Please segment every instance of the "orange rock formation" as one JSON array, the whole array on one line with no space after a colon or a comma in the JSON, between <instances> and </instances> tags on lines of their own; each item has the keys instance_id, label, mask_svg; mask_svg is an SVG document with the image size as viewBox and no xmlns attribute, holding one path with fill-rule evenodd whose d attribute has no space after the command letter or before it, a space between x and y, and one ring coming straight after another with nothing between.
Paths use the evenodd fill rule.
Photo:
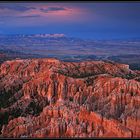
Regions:
<instances>
[{"instance_id":1,"label":"orange rock formation","mask_svg":"<svg viewBox=\"0 0 140 140\"><path fill-rule=\"evenodd\" d=\"M28 137L32 138L37 137L45 138L48 137L131 137L140 137L140 79L139 81L140 72L130 70L128 65L110 62L96 61L74 62L65 62L54 59L33 59L27 60L19 60L7 61L1 64L0 69L0 123L1 137L17 138Z\"/></svg>"}]
</instances>

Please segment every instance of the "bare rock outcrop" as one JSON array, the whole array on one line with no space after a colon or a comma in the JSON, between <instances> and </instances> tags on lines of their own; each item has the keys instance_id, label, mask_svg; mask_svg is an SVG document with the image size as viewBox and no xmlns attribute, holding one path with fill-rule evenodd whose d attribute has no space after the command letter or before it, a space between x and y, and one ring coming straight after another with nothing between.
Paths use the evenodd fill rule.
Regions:
<instances>
[{"instance_id":1,"label":"bare rock outcrop","mask_svg":"<svg viewBox=\"0 0 140 140\"><path fill-rule=\"evenodd\" d=\"M140 83L139 79L140 75L140 71L132 71L128 65L110 62L96 61L72 62L63 62L53 58L51 59L31 59L6 61L0 65L0 120L2 120L0 123L1 137L16 138L28 138L41 137L39 138L48 137L130 137L128 138L136 137L140 137Z\"/></svg>"}]
</instances>

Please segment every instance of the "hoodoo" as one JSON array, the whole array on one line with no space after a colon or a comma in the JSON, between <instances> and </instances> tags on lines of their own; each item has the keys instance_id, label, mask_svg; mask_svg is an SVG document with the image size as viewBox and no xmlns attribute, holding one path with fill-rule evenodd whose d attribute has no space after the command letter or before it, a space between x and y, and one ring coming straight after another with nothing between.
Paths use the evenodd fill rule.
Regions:
<instances>
[{"instance_id":1,"label":"hoodoo","mask_svg":"<svg viewBox=\"0 0 140 140\"><path fill-rule=\"evenodd\" d=\"M99 61L68 62L64 62L56 59L51 58L49 59L36 59L14 60L5 62L0 65L0 125L1 137L11 138L20 138L27 137L31 138L38 137L49 137L87 137L126 137L130 138L135 137L140 137L140 84L139 80L140 72L131 70L128 65Z\"/></svg>"}]
</instances>

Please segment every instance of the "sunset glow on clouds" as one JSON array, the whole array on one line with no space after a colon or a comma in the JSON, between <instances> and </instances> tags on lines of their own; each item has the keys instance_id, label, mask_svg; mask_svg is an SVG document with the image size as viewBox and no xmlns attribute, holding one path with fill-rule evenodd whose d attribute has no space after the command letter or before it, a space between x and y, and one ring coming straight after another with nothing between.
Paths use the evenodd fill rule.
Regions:
<instances>
[{"instance_id":1,"label":"sunset glow on clouds","mask_svg":"<svg viewBox=\"0 0 140 140\"><path fill-rule=\"evenodd\" d=\"M7 34L18 34L26 33L24 34L41 33L63 33L74 36L81 37L110 37L114 36L114 38L117 36L123 37L128 36L139 36L140 28L138 25L140 25L140 4L138 3L80 3L46 3L12 3L0 3L0 33Z\"/></svg>"},{"instance_id":2,"label":"sunset glow on clouds","mask_svg":"<svg viewBox=\"0 0 140 140\"><path fill-rule=\"evenodd\" d=\"M34 4L31 6L29 6L33 4L24 4L25 3L21 4L15 4L17 5L11 4L0 4L0 8L1 22L3 21L4 22L8 25L10 26L14 24L19 27L20 26L26 26L33 25L31 26L41 25L49 23L58 22L69 22L72 20L76 20L78 12L79 14L80 12L80 10L75 8L69 8L65 6L61 5L62 6L49 6L49 4ZM10 19L11 21L11 23L10 23L6 21ZM28 20L28 22L25 21ZM80 21L80 18L79 19Z\"/></svg>"},{"instance_id":3,"label":"sunset glow on clouds","mask_svg":"<svg viewBox=\"0 0 140 140\"><path fill-rule=\"evenodd\" d=\"M76 10L75 8L71 9L73 8L68 8L64 6L49 6L49 4L43 4L38 6L37 4L34 6L27 6L27 3L25 7L23 2L23 6L19 6L19 4L14 5L14 4L9 5L5 4L5 5L0 4L0 15L3 17L21 17L21 18L25 16L29 16L29 17L33 16L34 18L34 15L38 15L38 17L51 15L52 16L57 16L55 15L60 16L58 15L62 16L66 16L70 15L75 14Z\"/></svg>"}]
</instances>

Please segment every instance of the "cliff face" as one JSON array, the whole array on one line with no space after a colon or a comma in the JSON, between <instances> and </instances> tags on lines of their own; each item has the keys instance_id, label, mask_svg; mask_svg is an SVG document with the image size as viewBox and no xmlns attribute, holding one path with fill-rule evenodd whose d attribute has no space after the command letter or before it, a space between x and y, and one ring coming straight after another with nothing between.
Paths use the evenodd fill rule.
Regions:
<instances>
[{"instance_id":1,"label":"cliff face","mask_svg":"<svg viewBox=\"0 0 140 140\"><path fill-rule=\"evenodd\" d=\"M94 61L88 61L75 63L73 62L64 62L54 59L33 59L29 60L19 60L7 61L0 65L0 123L1 137L74 137L140 137L140 84L139 80L140 72L130 70L128 65L114 63L110 62Z\"/></svg>"}]
</instances>

